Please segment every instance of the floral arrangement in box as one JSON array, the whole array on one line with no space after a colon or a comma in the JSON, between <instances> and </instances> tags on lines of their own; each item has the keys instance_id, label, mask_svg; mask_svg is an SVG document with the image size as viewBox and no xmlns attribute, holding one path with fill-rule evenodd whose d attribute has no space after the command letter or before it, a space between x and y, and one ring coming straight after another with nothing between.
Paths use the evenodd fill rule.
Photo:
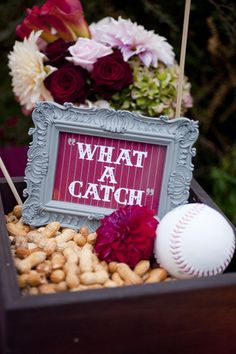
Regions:
<instances>
[{"instance_id":1,"label":"floral arrangement in box","mask_svg":"<svg viewBox=\"0 0 236 354\"><path fill-rule=\"evenodd\" d=\"M54 101L59 103L70 102L83 107L109 107L137 112L153 117L163 114L174 118L179 67L175 60L173 49L164 37L147 30L142 26L122 18L105 18L98 22L88 25L84 16L82 6L79 0L47 0L41 7L35 6L29 10L22 23L17 26L16 32L21 41L16 41L13 50L9 55L9 65L12 82L13 90L17 100L20 104L24 113L31 113L37 101ZM182 115L192 106L192 98L190 92L190 84L186 77L184 83L182 105Z\"/></svg>"}]
</instances>

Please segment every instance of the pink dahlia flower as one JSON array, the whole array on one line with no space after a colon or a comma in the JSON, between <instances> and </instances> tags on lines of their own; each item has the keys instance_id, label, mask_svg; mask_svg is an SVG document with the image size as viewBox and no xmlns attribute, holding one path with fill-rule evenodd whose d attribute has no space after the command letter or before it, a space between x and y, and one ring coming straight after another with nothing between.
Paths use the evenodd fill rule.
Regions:
<instances>
[{"instance_id":1,"label":"pink dahlia flower","mask_svg":"<svg viewBox=\"0 0 236 354\"><path fill-rule=\"evenodd\" d=\"M94 24L90 25L90 29L93 39L110 46L119 48L123 55L125 61L128 61L132 56L137 55L146 67L152 66L157 67L159 60L168 66L173 65L174 61L174 54L172 46L167 41L165 38L156 34L152 31L148 31L142 26L132 22L128 18L128 21L119 17L118 20L111 18L106 18Z\"/></svg>"}]
</instances>

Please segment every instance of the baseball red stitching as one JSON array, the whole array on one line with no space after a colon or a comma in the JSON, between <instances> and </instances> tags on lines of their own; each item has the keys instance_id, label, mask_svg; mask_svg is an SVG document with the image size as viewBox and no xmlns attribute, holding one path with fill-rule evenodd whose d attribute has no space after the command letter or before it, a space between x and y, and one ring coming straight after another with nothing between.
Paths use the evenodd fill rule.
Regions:
<instances>
[{"instance_id":1,"label":"baseball red stitching","mask_svg":"<svg viewBox=\"0 0 236 354\"><path fill-rule=\"evenodd\" d=\"M229 255L226 260L224 260L222 264L210 270L206 271L195 268L188 263L184 258L181 252L181 236L182 232L186 229L192 219L199 214L201 210L205 208L205 204L194 204L192 208L185 212L185 213L176 224L173 229L170 240L170 250L173 258L175 262L178 266L180 270L189 275L198 277L216 275L223 272L228 265L232 258L234 251L234 244L232 247Z\"/></svg>"}]
</instances>

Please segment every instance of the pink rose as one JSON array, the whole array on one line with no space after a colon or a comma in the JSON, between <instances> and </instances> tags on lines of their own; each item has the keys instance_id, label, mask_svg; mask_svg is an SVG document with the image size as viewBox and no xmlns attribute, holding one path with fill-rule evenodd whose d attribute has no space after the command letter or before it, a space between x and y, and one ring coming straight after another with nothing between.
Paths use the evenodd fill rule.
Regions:
<instances>
[{"instance_id":1,"label":"pink rose","mask_svg":"<svg viewBox=\"0 0 236 354\"><path fill-rule=\"evenodd\" d=\"M72 62L76 65L78 65L88 70L89 72L93 70L93 65L97 60L97 59L108 55L112 53L112 49L106 46L91 39L85 38L79 38L75 44L68 49L72 57L66 57L67 60Z\"/></svg>"}]
</instances>

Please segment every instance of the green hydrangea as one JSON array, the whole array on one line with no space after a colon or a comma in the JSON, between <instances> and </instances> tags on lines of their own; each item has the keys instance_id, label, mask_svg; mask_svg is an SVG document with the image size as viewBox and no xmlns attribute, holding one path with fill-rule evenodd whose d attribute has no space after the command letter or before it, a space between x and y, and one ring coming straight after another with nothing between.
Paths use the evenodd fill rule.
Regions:
<instances>
[{"instance_id":1,"label":"green hydrangea","mask_svg":"<svg viewBox=\"0 0 236 354\"><path fill-rule=\"evenodd\" d=\"M152 67L148 68L140 64L140 61L133 59L128 63L131 65L133 73L133 84L127 88L113 95L110 103L113 108L134 111L148 116L155 117L162 115L166 115L173 119L175 113L176 100L177 92L177 88L179 73L179 69L178 65L167 67L160 63L157 68ZM192 106L192 98L190 94L190 84L185 76L184 82L182 106L181 109L181 114L184 114L188 108Z\"/></svg>"}]
</instances>

